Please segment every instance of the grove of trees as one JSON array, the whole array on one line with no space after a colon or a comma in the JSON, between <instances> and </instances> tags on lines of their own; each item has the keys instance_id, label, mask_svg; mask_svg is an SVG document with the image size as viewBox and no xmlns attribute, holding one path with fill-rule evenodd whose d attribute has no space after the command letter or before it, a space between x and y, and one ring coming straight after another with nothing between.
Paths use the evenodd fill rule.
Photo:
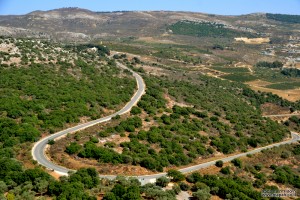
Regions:
<instances>
[{"instance_id":1,"label":"grove of trees","mask_svg":"<svg viewBox=\"0 0 300 200\"><path fill-rule=\"evenodd\" d=\"M269 62L263 61L261 61L257 63L256 66L257 67L272 68L279 68L279 69L283 67L283 63L279 61Z\"/></svg>"},{"instance_id":2,"label":"grove of trees","mask_svg":"<svg viewBox=\"0 0 300 200\"><path fill-rule=\"evenodd\" d=\"M238 31L224 27L226 25L209 22L195 22L186 20L184 21L179 21L173 24L168 27L174 34L187 35L199 37L219 37L232 38L241 36L250 37L254 35L246 32Z\"/></svg>"},{"instance_id":3,"label":"grove of trees","mask_svg":"<svg viewBox=\"0 0 300 200\"><path fill-rule=\"evenodd\" d=\"M268 19L274 20L282 22L291 23L300 23L300 17L299 15L295 15L279 14L275 14L267 13L266 15Z\"/></svg>"}]
</instances>

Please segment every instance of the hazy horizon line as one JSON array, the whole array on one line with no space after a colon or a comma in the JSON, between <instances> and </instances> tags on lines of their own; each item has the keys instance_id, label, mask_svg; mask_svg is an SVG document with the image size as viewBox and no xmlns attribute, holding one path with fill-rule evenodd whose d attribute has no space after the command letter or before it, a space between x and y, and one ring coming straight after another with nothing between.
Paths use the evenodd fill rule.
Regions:
<instances>
[{"instance_id":1,"label":"hazy horizon line","mask_svg":"<svg viewBox=\"0 0 300 200\"><path fill-rule=\"evenodd\" d=\"M210 15L227 16L239 16L243 15L260 14L266 14L268 13L273 14L292 15L298 15L296 14L281 13L263 12L255 12L236 14L220 14L212 13L197 11L179 10L103 10L99 11L87 9L88 8L74 7L58 7L60 8L55 8L51 9L43 10L42 9L34 10L24 13L20 13L14 14L15 13L7 14L1 14L0 12L0 16L19 15L27 15L34 12L47 12L55 10L66 9L77 9L84 10L96 13L108 13L127 12L179 12L198 13Z\"/></svg>"}]
</instances>

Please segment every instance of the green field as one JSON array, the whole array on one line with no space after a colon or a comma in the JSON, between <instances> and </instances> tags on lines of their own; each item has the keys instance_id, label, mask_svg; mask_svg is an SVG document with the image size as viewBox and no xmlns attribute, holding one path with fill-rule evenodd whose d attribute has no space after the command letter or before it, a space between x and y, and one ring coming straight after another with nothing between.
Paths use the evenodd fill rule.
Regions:
<instances>
[{"instance_id":1,"label":"green field","mask_svg":"<svg viewBox=\"0 0 300 200\"><path fill-rule=\"evenodd\" d=\"M249 73L249 70L246 68L230 67L211 67L211 68L222 72L229 73Z\"/></svg>"},{"instance_id":2,"label":"green field","mask_svg":"<svg viewBox=\"0 0 300 200\"><path fill-rule=\"evenodd\" d=\"M284 82L286 83L281 83L273 84L266 86L268 88L282 90L287 90L300 88L300 82Z\"/></svg>"},{"instance_id":3,"label":"green field","mask_svg":"<svg viewBox=\"0 0 300 200\"><path fill-rule=\"evenodd\" d=\"M241 74L235 73L237 74L234 74L224 75L220 77L226 79L233 81L240 82L248 82L252 81L257 80L257 77L252 75L246 74Z\"/></svg>"}]
</instances>

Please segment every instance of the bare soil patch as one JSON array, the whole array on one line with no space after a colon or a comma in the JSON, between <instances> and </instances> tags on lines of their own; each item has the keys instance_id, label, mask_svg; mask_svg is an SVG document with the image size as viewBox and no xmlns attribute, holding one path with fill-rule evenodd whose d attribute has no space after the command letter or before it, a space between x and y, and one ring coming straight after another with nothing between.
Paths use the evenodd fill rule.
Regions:
<instances>
[{"instance_id":1,"label":"bare soil patch","mask_svg":"<svg viewBox=\"0 0 300 200\"><path fill-rule=\"evenodd\" d=\"M266 103L262 105L261 104L261 108L263 115L273 115L286 114L290 114L290 109L285 107L282 107L278 105L271 103Z\"/></svg>"},{"instance_id":2,"label":"bare soil patch","mask_svg":"<svg viewBox=\"0 0 300 200\"><path fill-rule=\"evenodd\" d=\"M143 65L142 67L146 72L147 73L151 75L159 76L166 75L166 74L162 68L150 66L148 65Z\"/></svg>"},{"instance_id":3,"label":"bare soil patch","mask_svg":"<svg viewBox=\"0 0 300 200\"><path fill-rule=\"evenodd\" d=\"M13 43L5 44L7 43L1 43L0 46L0 51L12 54L16 53L20 53L19 52L18 46L17 48Z\"/></svg>"},{"instance_id":4,"label":"bare soil patch","mask_svg":"<svg viewBox=\"0 0 300 200\"><path fill-rule=\"evenodd\" d=\"M207 67L204 65L197 65L199 66L195 66L190 69L193 71L198 71L207 75L210 76L217 78L223 79L221 78L220 77L220 76L229 74L224 72L223 72Z\"/></svg>"},{"instance_id":5,"label":"bare soil patch","mask_svg":"<svg viewBox=\"0 0 300 200\"><path fill-rule=\"evenodd\" d=\"M176 105L182 107L194 107L191 105L189 105L185 103L181 103L177 102L173 99L167 94L165 94L164 97L167 101L166 107L170 109L174 108L172 107Z\"/></svg>"},{"instance_id":6,"label":"bare soil patch","mask_svg":"<svg viewBox=\"0 0 300 200\"><path fill-rule=\"evenodd\" d=\"M81 168L85 168L92 167L97 169L97 170L100 174L117 175L134 175L138 174L143 175L154 173L152 172L139 166L128 165L122 164L114 165L112 164L100 163L96 160L92 159L86 159L80 158L76 156L71 156L63 152L57 152L53 154L51 154L51 160L56 163L60 165L66 166L68 168L77 170Z\"/></svg>"},{"instance_id":7,"label":"bare soil patch","mask_svg":"<svg viewBox=\"0 0 300 200\"><path fill-rule=\"evenodd\" d=\"M9 65L12 64L20 64L21 60L21 58L19 57L11 57L10 60L5 62L5 61L2 62Z\"/></svg>"},{"instance_id":8,"label":"bare soil patch","mask_svg":"<svg viewBox=\"0 0 300 200\"><path fill-rule=\"evenodd\" d=\"M239 42L239 41L243 42L247 44L259 44L268 43L270 42L270 38L251 38L242 37L238 38L235 38L235 40Z\"/></svg>"},{"instance_id":9,"label":"bare soil patch","mask_svg":"<svg viewBox=\"0 0 300 200\"><path fill-rule=\"evenodd\" d=\"M49 172L48 170L48 172L51 176L57 180L59 180L59 179L62 175L57 173L53 171Z\"/></svg>"}]
</instances>

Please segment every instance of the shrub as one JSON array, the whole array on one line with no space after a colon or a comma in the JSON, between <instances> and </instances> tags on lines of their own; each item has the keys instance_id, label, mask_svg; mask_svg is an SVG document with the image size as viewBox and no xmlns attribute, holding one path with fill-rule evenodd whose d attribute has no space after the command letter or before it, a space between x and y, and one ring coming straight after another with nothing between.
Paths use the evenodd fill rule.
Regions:
<instances>
[{"instance_id":1,"label":"shrub","mask_svg":"<svg viewBox=\"0 0 300 200\"><path fill-rule=\"evenodd\" d=\"M260 162L259 164L257 164L253 167L258 171L260 171L263 167L263 166Z\"/></svg>"},{"instance_id":2,"label":"shrub","mask_svg":"<svg viewBox=\"0 0 300 200\"><path fill-rule=\"evenodd\" d=\"M172 181L176 182L183 181L185 178L185 176L179 171L171 169L171 171L170 169L167 173L167 177L168 176L172 178Z\"/></svg>"},{"instance_id":3,"label":"shrub","mask_svg":"<svg viewBox=\"0 0 300 200\"><path fill-rule=\"evenodd\" d=\"M182 191L188 191L190 188L191 187L187 184L183 182L180 182L179 185Z\"/></svg>"},{"instance_id":4,"label":"shrub","mask_svg":"<svg viewBox=\"0 0 300 200\"><path fill-rule=\"evenodd\" d=\"M94 143L98 143L99 141L99 139L95 137L92 137L91 136L90 141Z\"/></svg>"},{"instance_id":5,"label":"shrub","mask_svg":"<svg viewBox=\"0 0 300 200\"><path fill-rule=\"evenodd\" d=\"M227 175L231 174L229 166L225 167L220 170L221 173Z\"/></svg>"},{"instance_id":6,"label":"shrub","mask_svg":"<svg viewBox=\"0 0 300 200\"><path fill-rule=\"evenodd\" d=\"M242 168L242 161L239 159L235 159L231 161L234 165L235 166L239 168Z\"/></svg>"},{"instance_id":7,"label":"shrub","mask_svg":"<svg viewBox=\"0 0 300 200\"><path fill-rule=\"evenodd\" d=\"M221 168L222 166L223 168L223 161L220 160L215 162L217 163L215 164L216 166Z\"/></svg>"},{"instance_id":8,"label":"shrub","mask_svg":"<svg viewBox=\"0 0 300 200\"><path fill-rule=\"evenodd\" d=\"M193 193L193 195L194 199L199 200L209 200L211 196L210 191L210 189L208 188L200 190L197 190L199 191Z\"/></svg>"},{"instance_id":9,"label":"shrub","mask_svg":"<svg viewBox=\"0 0 300 200\"><path fill-rule=\"evenodd\" d=\"M53 140L48 140L48 144L51 145L55 144L55 141Z\"/></svg>"},{"instance_id":10,"label":"shrub","mask_svg":"<svg viewBox=\"0 0 300 200\"><path fill-rule=\"evenodd\" d=\"M160 186L161 187L166 187L170 181L167 177L163 176L161 177L159 177L156 181L156 185Z\"/></svg>"},{"instance_id":11,"label":"shrub","mask_svg":"<svg viewBox=\"0 0 300 200\"><path fill-rule=\"evenodd\" d=\"M133 108L132 106L131 112L130 110L131 115L136 115L141 113L141 108L140 108L136 106L134 106Z\"/></svg>"},{"instance_id":12,"label":"shrub","mask_svg":"<svg viewBox=\"0 0 300 200\"><path fill-rule=\"evenodd\" d=\"M69 154L74 154L78 153L81 149L82 148L81 145L77 144L76 142L72 142L68 147L67 145L65 152Z\"/></svg>"}]
</instances>

